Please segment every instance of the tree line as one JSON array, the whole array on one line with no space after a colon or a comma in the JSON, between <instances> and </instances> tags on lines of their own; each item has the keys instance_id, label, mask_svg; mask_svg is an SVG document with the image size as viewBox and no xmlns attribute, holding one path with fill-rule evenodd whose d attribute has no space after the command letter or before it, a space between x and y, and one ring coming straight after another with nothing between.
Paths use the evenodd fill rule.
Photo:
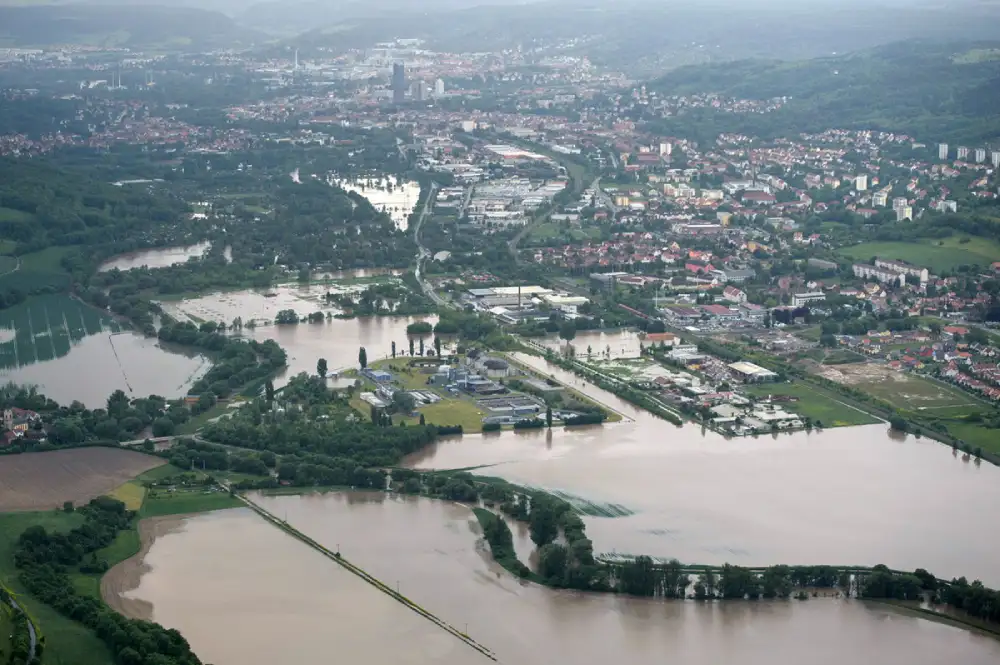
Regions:
<instances>
[{"instance_id":1,"label":"tree line","mask_svg":"<svg viewBox=\"0 0 1000 665\"><path fill-rule=\"evenodd\" d=\"M107 563L97 559L97 553L112 543L121 531L131 528L135 514L126 510L123 503L107 497L99 497L80 509L85 519L82 525L66 533L50 533L38 525L27 528L19 537L14 552L15 565L19 570L19 579L31 594L63 615L81 623L96 634L108 647L117 665L200 665L201 662L178 631L165 628L156 623L129 619L115 611L96 598L81 594L74 585L70 575L75 572L97 573L107 569Z\"/></svg>"}]
</instances>

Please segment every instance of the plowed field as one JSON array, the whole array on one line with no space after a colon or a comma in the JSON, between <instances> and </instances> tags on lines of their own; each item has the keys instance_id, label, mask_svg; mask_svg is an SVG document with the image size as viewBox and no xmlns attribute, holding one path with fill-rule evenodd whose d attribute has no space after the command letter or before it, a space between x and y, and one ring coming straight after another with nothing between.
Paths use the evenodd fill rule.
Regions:
<instances>
[{"instance_id":1,"label":"plowed field","mask_svg":"<svg viewBox=\"0 0 1000 665\"><path fill-rule=\"evenodd\" d=\"M42 510L61 507L65 501L72 501L78 506L99 495L110 493L125 482L154 467L164 464L163 460L131 451L111 448L95 447L48 452L0 456L0 511Z\"/></svg>"}]
</instances>

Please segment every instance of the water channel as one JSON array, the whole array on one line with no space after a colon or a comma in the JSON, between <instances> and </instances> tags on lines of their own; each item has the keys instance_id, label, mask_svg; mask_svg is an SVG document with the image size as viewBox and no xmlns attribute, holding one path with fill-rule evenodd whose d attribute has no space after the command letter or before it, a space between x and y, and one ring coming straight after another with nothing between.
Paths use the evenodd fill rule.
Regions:
<instances>
[{"instance_id":1,"label":"water channel","mask_svg":"<svg viewBox=\"0 0 1000 665\"><path fill-rule=\"evenodd\" d=\"M466 507L430 500L373 493L336 494L257 498L267 509L359 565L494 651L502 663L528 665L573 662L584 663L677 661L686 665L804 663L820 665L904 663L934 665L944 662L984 665L1000 659L1000 641L906 615L883 606L830 598L802 601L701 603L651 601L606 595L555 591L518 581L489 561L475 519ZM137 587L124 593L141 614L182 632L203 660L217 665L326 664L330 659L421 664L489 663L487 659L244 508L188 518L153 543ZM527 536L514 532L522 550Z\"/></svg>"}]
</instances>

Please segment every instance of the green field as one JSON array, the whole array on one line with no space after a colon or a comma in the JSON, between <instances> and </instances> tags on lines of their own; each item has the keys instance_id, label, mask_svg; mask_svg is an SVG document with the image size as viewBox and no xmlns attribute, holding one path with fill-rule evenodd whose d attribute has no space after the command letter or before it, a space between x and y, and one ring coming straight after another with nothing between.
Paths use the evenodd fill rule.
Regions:
<instances>
[{"instance_id":1,"label":"green field","mask_svg":"<svg viewBox=\"0 0 1000 665\"><path fill-rule=\"evenodd\" d=\"M112 665L112 657L102 641L81 624L64 617L26 593L17 578L18 573L13 564L13 553L18 536L31 525L40 525L50 531L67 531L80 525L84 519L77 513L68 514L59 511L0 514L0 579L17 594L19 600L33 618L38 622L46 643L44 658L45 665Z\"/></svg>"},{"instance_id":2,"label":"green field","mask_svg":"<svg viewBox=\"0 0 1000 665\"><path fill-rule=\"evenodd\" d=\"M530 232L527 239L529 244L533 242L542 243L555 239L564 238L569 242L601 239L601 229L593 226L584 227L578 226L563 227L561 222L544 222L533 228Z\"/></svg>"},{"instance_id":3,"label":"green field","mask_svg":"<svg viewBox=\"0 0 1000 665\"><path fill-rule=\"evenodd\" d=\"M972 449L979 447L986 451L996 454L1000 454L1000 430L988 428L980 424L960 422L948 422L946 426L949 433L953 436L962 440Z\"/></svg>"},{"instance_id":4,"label":"green field","mask_svg":"<svg viewBox=\"0 0 1000 665\"><path fill-rule=\"evenodd\" d=\"M117 321L95 309L64 295L44 295L30 298L22 304L0 311L0 369L7 369L38 362L42 362L67 355L73 345L89 335L120 332L123 328Z\"/></svg>"},{"instance_id":5,"label":"green field","mask_svg":"<svg viewBox=\"0 0 1000 665\"><path fill-rule=\"evenodd\" d=\"M976 406L982 404L975 398L954 387L911 374L897 376L892 380L876 380L867 382L853 383L856 387L903 410L921 411L928 410L930 415L951 415L955 407Z\"/></svg>"},{"instance_id":6,"label":"green field","mask_svg":"<svg viewBox=\"0 0 1000 665\"><path fill-rule=\"evenodd\" d=\"M863 412L839 402L834 398L800 382L748 386L743 392L761 399L769 395L797 397L799 401L780 404L786 410L819 422L825 427L836 427L874 424L881 421Z\"/></svg>"},{"instance_id":7,"label":"green field","mask_svg":"<svg viewBox=\"0 0 1000 665\"><path fill-rule=\"evenodd\" d=\"M22 270L31 271L61 273L65 272L61 264L62 258L72 250L68 247L50 247L40 251L26 254L20 257L21 260Z\"/></svg>"},{"instance_id":8,"label":"green field","mask_svg":"<svg viewBox=\"0 0 1000 665\"><path fill-rule=\"evenodd\" d=\"M976 264L986 266L1000 260L1000 243L986 238L968 237L968 243L961 242L964 237L955 236L939 240L925 240L918 242L875 242L856 245L839 250L841 254L857 261L867 261L876 256L883 258L899 260L928 268L935 272L954 269L959 266Z\"/></svg>"},{"instance_id":9,"label":"green field","mask_svg":"<svg viewBox=\"0 0 1000 665\"><path fill-rule=\"evenodd\" d=\"M199 488L172 492L160 490L151 491L147 496L140 512L140 518L155 517L212 511L222 509L240 507L244 505L241 501L225 492Z\"/></svg>"}]
</instances>

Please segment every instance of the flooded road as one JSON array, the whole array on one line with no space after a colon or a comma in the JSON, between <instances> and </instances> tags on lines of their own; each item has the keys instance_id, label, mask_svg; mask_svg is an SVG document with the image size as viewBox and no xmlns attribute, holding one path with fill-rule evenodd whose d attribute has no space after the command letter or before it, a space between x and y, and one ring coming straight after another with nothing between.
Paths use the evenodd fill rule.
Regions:
<instances>
[{"instance_id":1,"label":"flooded road","mask_svg":"<svg viewBox=\"0 0 1000 665\"><path fill-rule=\"evenodd\" d=\"M555 591L516 580L488 560L475 518L467 508L432 500L372 493L337 494L257 498L267 509L391 585L398 583L401 592L493 650L504 664L680 662L689 665L803 663L820 665L901 663L935 665L944 662L982 665L1000 660L1000 642L861 602L826 599L803 601L710 603L648 601L615 596ZM440 664L490 662L476 652L245 509L187 518L183 527L159 538L145 560L150 567L129 597L150 603L153 619L182 632L203 660L218 665L326 664L334 652L340 659L379 663Z\"/></svg>"},{"instance_id":2,"label":"flooded road","mask_svg":"<svg viewBox=\"0 0 1000 665\"><path fill-rule=\"evenodd\" d=\"M1000 538L982 523L981 510L1000 503L1000 468L972 463L940 443L926 439L891 437L885 424L729 440L693 425L677 428L537 358L522 356L518 359L566 382L633 419L627 422L582 429L500 433L443 440L407 459L413 468L461 468L492 464L479 472L521 484L560 490L596 503L619 504L636 513L622 518L584 517L596 551L675 557L687 563L755 565L790 564L870 565L881 563L900 569L926 568L938 576L979 578L992 587L1000 586L1000 560L995 556Z\"/></svg>"}]
</instances>

